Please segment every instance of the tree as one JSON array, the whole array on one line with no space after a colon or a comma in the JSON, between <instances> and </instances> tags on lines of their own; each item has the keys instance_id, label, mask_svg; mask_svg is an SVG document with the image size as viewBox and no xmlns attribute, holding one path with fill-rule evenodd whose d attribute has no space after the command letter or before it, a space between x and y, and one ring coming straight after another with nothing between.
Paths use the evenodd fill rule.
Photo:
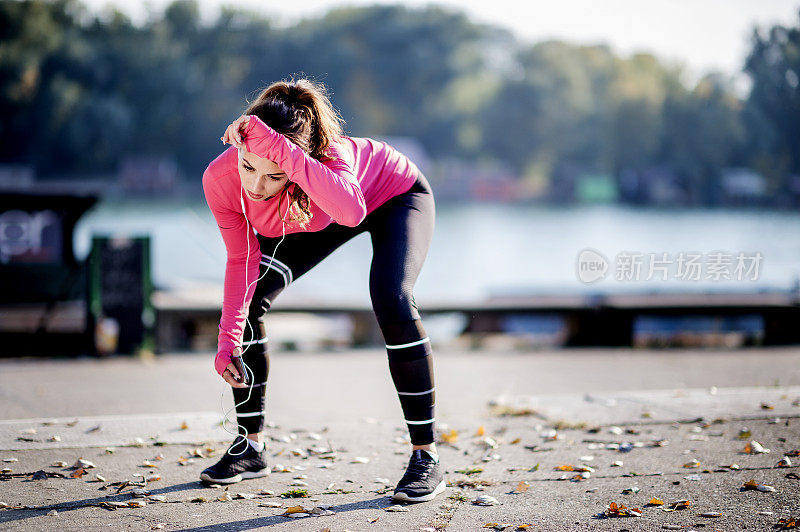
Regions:
<instances>
[{"instance_id":1,"label":"tree","mask_svg":"<svg viewBox=\"0 0 800 532\"><path fill-rule=\"evenodd\" d=\"M764 34L757 29L752 34L752 48L745 64L745 70L751 78L752 86L745 108L744 114L749 133L748 146L753 164L764 174L769 177L772 190L777 191L786 186L788 177L792 174L800 174L800 92L798 84L800 73L800 23L794 27L774 26Z\"/></svg>"}]
</instances>

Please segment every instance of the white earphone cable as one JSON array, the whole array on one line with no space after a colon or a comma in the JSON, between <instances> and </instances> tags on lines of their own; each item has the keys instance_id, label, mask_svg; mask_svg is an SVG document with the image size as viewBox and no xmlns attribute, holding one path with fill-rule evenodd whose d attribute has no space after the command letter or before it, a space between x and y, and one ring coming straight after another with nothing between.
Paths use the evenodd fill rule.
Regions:
<instances>
[{"instance_id":1,"label":"white earphone cable","mask_svg":"<svg viewBox=\"0 0 800 532\"><path fill-rule=\"evenodd\" d=\"M255 336L255 332L246 315L245 322L247 327L250 331L250 339L246 342L242 341L240 357L244 371L249 375L249 384L247 397L241 403L236 403L230 408L225 410L223 401L225 390L220 397L220 402L223 413L222 428L229 434L242 437L245 445L242 451L235 453L231 452L236 442L228 449L227 453L232 456L238 456L247 451L249 431L237 421L235 432L229 429L226 423L234 423L229 418L230 413L250 400L254 383L254 374L244 361L243 354L250 346ZM278 213L282 222L282 237L277 243L265 271L256 279L248 284L247 279L247 267L245 267L245 281L246 287L242 303L242 307L247 314L249 310L244 308L248 293L251 286L261 280L271 268L278 247L286 236L286 223L285 218L288 213L290 205L289 191L286 189L287 203L286 213L280 217L280 203L283 195L279 196ZM246 222L247 240L247 255L245 261L249 260L250 252L250 232L252 228L246 213L244 198L244 190L242 186L240 193L242 212Z\"/></svg>"}]
</instances>

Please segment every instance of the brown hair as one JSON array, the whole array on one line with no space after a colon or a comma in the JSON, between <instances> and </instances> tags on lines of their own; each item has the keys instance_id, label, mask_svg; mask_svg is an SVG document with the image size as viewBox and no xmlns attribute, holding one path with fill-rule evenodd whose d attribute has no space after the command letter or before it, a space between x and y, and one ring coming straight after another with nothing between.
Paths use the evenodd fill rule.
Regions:
<instances>
[{"instance_id":1,"label":"brown hair","mask_svg":"<svg viewBox=\"0 0 800 532\"><path fill-rule=\"evenodd\" d=\"M344 121L333 107L328 97L328 91L322 83L302 78L278 81L263 89L257 98L249 104L244 114L256 116L276 131L284 135L309 155L319 161L327 158L328 147L342 136ZM312 214L309 209L309 199L307 194L296 184L290 202L289 211L293 220L304 226L311 220Z\"/></svg>"}]
</instances>

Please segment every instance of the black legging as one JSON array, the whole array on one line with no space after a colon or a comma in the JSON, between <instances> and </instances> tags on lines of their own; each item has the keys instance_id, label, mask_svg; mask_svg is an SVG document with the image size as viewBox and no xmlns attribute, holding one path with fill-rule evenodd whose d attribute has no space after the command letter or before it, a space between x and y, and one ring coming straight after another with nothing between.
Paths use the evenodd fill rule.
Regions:
<instances>
[{"instance_id":1,"label":"black legging","mask_svg":"<svg viewBox=\"0 0 800 532\"><path fill-rule=\"evenodd\" d=\"M263 325L263 318L278 295L294 280L306 273L345 242L365 231L370 232L373 249L369 283L372 305L385 340L390 371L408 427L412 444L422 445L434 442L434 409L435 397L431 348L413 297L413 288L426 256L434 229L435 209L433 193L425 177L420 173L409 191L392 198L366 216L358 226L350 227L332 223L320 231L287 234L275 253L269 272L263 275L280 237L258 237L262 253L260 275L249 310L248 321L252 329L245 326L245 340L251 340L250 330L254 331L254 340L245 343L244 361L253 371L254 383L250 399L236 409L238 422L251 434L263 430L265 389L269 370L268 344ZM233 388L236 404L245 401L249 390Z\"/></svg>"}]
</instances>

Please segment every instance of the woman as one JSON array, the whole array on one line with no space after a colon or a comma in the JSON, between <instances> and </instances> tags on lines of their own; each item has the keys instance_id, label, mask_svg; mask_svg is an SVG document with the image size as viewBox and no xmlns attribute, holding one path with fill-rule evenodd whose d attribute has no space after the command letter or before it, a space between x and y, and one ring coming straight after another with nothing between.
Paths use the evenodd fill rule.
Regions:
<instances>
[{"instance_id":1,"label":"woman","mask_svg":"<svg viewBox=\"0 0 800 532\"><path fill-rule=\"evenodd\" d=\"M265 388L269 366L267 340L261 321L279 293L347 241L366 230L371 235L373 251L369 283L372 304L386 344L389 368L409 431L412 449L407 470L395 489L393 499L413 502L431 500L446 487L434 442L434 383L431 347L411 292L427 253L434 226L435 208L433 194L425 177L413 163L386 143L342 135L343 121L334 110L321 84L304 79L272 83L226 130L221 141L233 145L210 163L202 178L205 195L219 227L227 250L224 296L215 369L232 386L240 434L219 462L202 472L201 480L223 484L263 476L268 472L263 437Z\"/></svg>"}]
</instances>

